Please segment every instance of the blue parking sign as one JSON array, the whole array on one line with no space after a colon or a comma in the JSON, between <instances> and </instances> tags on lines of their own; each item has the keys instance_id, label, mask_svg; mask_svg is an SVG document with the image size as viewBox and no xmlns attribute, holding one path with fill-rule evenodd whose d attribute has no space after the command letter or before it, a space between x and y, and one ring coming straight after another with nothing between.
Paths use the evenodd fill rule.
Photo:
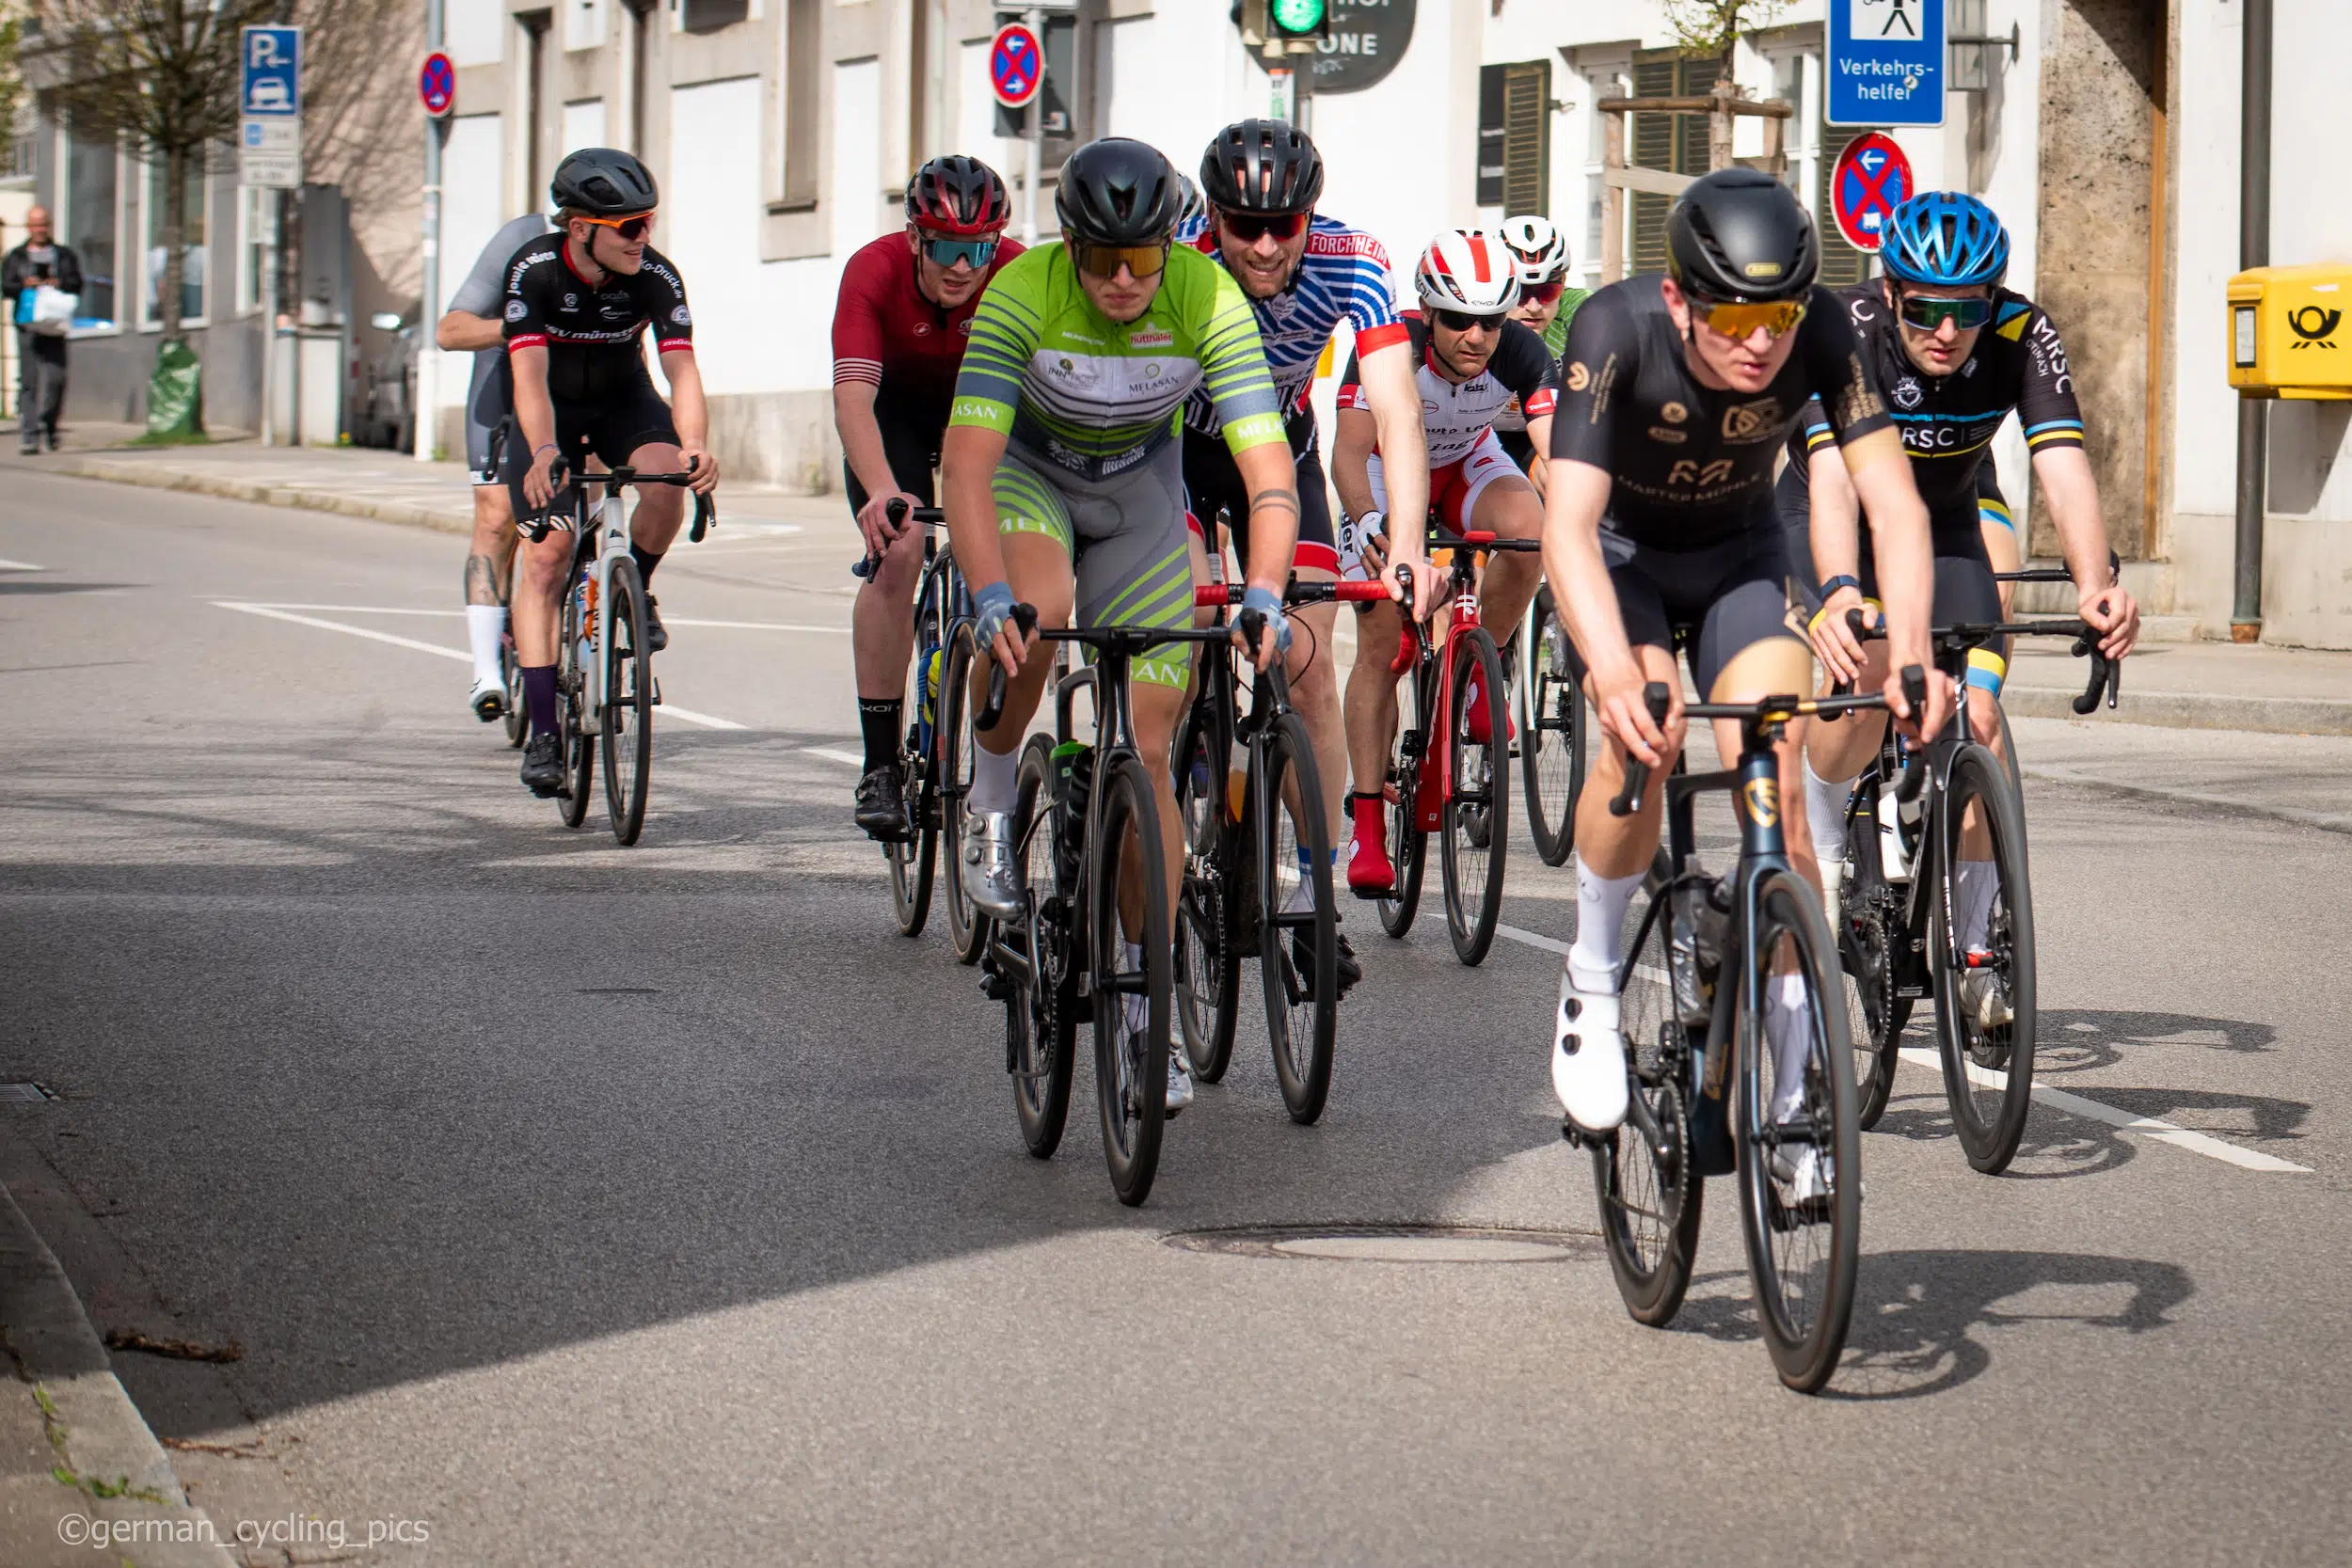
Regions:
<instances>
[{"instance_id":1,"label":"blue parking sign","mask_svg":"<svg viewBox=\"0 0 2352 1568\"><path fill-rule=\"evenodd\" d=\"M301 30L298 26L246 26L241 33L241 114L247 117L298 116L301 103L300 83Z\"/></svg>"},{"instance_id":2,"label":"blue parking sign","mask_svg":"<svg viewBox=\"0 0 2352 1568\"><path fill-rule=\"evenodd\" d=\"M1946 0L1828 0L1826 65L1828 87L1826 121L1835 125L1890 126L1934 126L1945 122Z\"/></svg>"}]
</instances>

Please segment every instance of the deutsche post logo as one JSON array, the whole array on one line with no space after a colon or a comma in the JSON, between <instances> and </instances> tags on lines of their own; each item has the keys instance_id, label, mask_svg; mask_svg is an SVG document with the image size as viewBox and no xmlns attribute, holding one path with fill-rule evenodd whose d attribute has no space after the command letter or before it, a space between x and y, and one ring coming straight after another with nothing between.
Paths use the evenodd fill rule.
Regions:
<instances>
[{"instance_id":1,"label":"deutsche post logo","mask_svg":"<svg viewBox=\"0 0 2352 1568\"><path fill-rule=\"evenodd\" d=\"M1587 366L1581 361L1570 363L1566 378L1566 388L1573 392L1582 392L1591 382L1591 373Z\"/></svg>"},{"instance_id":2,"label":"deutsche post logo","mask_svg":"<svg viewBox=\"0 0 2352 1568\"><path fill-rule=\"evenodd\" d=\"M2300 341L2289 346L2296 349L2313 347L2332 349L2337 346L2330 341L2342 319L2342 311L2314 305L2308 305L2287 314L2287 323Z\"/></svg>"},{"instance_id":3,"label":"deutsche post logo","mask_svg":"<svg viewBox=\"0 0 2352 1568\"><path fill-rule=\"evenodd\" d=\"M1760 778L1750 781L1741 788L1749 818L1759 828L1768 829L1775 826L1779 818L1779 810L1776 780Z\"/></svg>"}]
</instances>

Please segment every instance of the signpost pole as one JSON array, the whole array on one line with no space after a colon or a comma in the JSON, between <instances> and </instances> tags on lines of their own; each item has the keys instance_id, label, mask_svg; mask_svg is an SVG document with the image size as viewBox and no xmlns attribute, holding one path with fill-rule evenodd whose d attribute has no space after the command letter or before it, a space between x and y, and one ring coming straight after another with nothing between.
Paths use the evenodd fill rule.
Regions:
<instances>
[{"instance_id":1,"label":"signpost pole","mask_svg":"<svg viewBox=\"0 0 2352 1568\"><path fill-rule=\"evenodd\" d=\"M262 285L261 436L264 445L277 445L280 436L276 417L278 330L283 190L299 182L301 157L301 33L299 27L256 24L240 31L240 186L269 191L267 229L263 241L265 270ZM297 380L295 431L299 428Z\"/></svg>"},{"instance_id":2,"label":"signpost pole","mask_svg":"<svg viewBox=\"0 0 2352 1568\"><path fill-rule=\"evenodd\" d=\"M277 187L267 188L262 336L262 388L261 440L263 447L278 445L275 414L275 396L278 295L280 208L281 193Z\"/></svg>"},{"instance_id":3,"label":"signpost pole","mask_svg":"<svg viewBox=\"0 0 2352 1568\"><path fill-rule=\"evenodd\" d=\"M444 121L428 114L425 126L424 170L421 233L421 301L415 347L414 454L418 461L430 462L435 457L437 419L437 384L440 354L435 337L440 312L438 267ZM426 14L427 49L437 53L444 43L444 0L428 0Z\"/></svg>"},{"instance_id":4,"label":"signpost pole","mask_svg":"<svg viewBox=\"0 0 2352 1568\"><path fill-rule=\"evenodd\" d=\"M1036 244L1039 188L1041 182L1043 82L1046 68L1042 41L1045 36L1046 13L1034 6L1026 11L1024 21L1040 41L1039 61L1040 85L1025 110L1026 139L1023 241L1025 245Z\"/></svg>"}]
</instances>

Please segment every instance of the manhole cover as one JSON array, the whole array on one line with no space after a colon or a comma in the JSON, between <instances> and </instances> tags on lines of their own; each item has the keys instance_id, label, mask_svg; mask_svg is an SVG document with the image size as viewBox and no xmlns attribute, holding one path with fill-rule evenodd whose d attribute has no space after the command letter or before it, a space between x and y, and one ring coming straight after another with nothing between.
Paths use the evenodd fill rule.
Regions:
<instances>
[{"instance_id":1,"label":"manhole cover","mask_svg":"<svg viewBox=\"0 0 2352 1568\"><path fill-rule=\"evenodd\" d=\"M0 1083L0 1103L39 1104L49 1102L56 1098L54 1091L35 1081Z\"/></svg>"},{"instance_id":2,"label":"manhole cover","mask_svg":"<svg viewBox=\"0 0 2352 1568\"><path fill-rule=\"evenodd\" d=\"M1471 1227L1385 1225L1340 1225L1248 1227L1171 1233L1163 1240L1179 1249L1264 1258L1415 1263L1550 1263L1583 1260L1602 1255L1598 1236L1567 1231Z\"/></svg>"}]
</instances>

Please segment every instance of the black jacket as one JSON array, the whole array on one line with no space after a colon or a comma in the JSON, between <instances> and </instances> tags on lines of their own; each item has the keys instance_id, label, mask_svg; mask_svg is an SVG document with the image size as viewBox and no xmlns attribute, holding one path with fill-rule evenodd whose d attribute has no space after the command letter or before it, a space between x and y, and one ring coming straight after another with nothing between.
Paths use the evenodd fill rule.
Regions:
<instances>
[{"instance_id":1,"label":"black jacket","mask_svg":"<svg viewBox=\"0 0 2352 1568\"><path fill-rule=\"evenodd\" d=\"M27 258L29 241L11 249L0 262L0 293L9 304L8 317L13 320L15 303L19 295L33 280ZM65 293L78 295L84 290L84 279L78 258L72 248L60 243L55 243L56 259L54 286Z\"/></svg>"}]
</instances>

